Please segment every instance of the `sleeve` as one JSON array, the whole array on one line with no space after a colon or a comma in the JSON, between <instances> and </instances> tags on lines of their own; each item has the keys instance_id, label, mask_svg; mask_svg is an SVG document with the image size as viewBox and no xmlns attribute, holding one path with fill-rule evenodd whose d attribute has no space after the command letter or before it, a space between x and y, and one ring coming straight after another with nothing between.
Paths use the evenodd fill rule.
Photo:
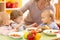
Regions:
<instances>
[{"instance_id":1,"label":"sleeve","mask_svg":"<svg viewBox=\"0 0 60 40\"><path fill-rule=\"evenodd\" d=\"M13 28L17 27L15 26L18 25L17 23L13 22L9 25Z\"/></svg>"},{"instance_id":2,"label":"sleeve","mask_svg":"<svg viewBox=\"0 0 60 40\"><path fill-rule=\"evenodd\" d=\"M38 26L42 26L43 28L44 24L43 23Z\"/></svg>"},{"instance_id":3,"label":"sleeve","mask_svg":"<svg viewBox=\"0 0 60 40\"><path fill-rule=\"evenodd\" d=\"M59 28L55 22L54 29L60 30L59 29Z\"/></svg>"},{"instance_id":4,"label":"sleeve","mask_svg":"<svg viewBox=\"0 0 60 40\"><path fill-rule=\"evenodd\" d=\"M52 25L53 29L59 30L59 28L56 23L51 24L53 25L53 27Z\"/></svg>"}]
</instances>

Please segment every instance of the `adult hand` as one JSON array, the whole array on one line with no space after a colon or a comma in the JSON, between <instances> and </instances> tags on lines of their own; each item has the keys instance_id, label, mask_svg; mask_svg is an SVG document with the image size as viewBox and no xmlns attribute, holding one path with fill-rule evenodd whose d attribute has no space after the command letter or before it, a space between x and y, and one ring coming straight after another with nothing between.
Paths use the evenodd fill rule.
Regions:
<instances>
[{"instance_id":1,"label":"adult hand","mask_svg":"<svg viewBox=\"0 0 60 40\"><path fill-rule=\"evenodd\" d=\"M30 26L34 27L37 27L37 23L34 23Z\"/></svg>"}]
</instances>

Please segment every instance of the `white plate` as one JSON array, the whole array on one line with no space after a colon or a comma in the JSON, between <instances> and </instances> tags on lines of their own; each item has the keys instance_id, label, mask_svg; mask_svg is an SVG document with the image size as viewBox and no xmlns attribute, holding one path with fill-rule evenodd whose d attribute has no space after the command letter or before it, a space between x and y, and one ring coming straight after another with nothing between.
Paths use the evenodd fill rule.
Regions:
<instances>
[{"instance_id":1,"label":"white plate","mask_svg":"<svg viewBox=\"0 0 60 40\"><path fill-rule=\"evenodd\" d=\"M48 35L56 35L55 31L56 32L60 31L58 30L45 30L42 32Z\"/></svg>"},{"instance_id":2,"label":"white plate","mask_svg":"<svg viewBox=\"0 0 60 40\"><path fill-rule=\"evenodd\" d=\"M20 38L25 34L22 32L12 32L8 34L10 36L8 37L16 38ZM11 36L13 35L19 35L17 36Z\"/></svg>"},{"instance_id":3,"label":"white plate","mask_svg":"<svg viewBox=\"0 0 60 40\"><path fill-rule=\"evenodd\" d=\"M58 33L56 34L57 38L60 38L60 33Z\"/></svg>"}]
</instances>

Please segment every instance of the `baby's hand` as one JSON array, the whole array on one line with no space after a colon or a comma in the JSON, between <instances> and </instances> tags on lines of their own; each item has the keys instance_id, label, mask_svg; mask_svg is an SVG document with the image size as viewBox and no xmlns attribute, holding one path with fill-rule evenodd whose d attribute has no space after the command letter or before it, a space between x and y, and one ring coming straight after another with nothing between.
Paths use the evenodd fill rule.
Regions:
<instances>
[{"instance_id":1,"label":"baby's hand","mask_svg":"<svg viewBox=\"0 0 60 40\"><path fill-rule=\"evenodd\" d=\"M37 32L42 32L42 30L41 26L37 26Z\"/></svg>"},{"instance_id":2,"label":"baby's hand","mask_svg":"<svg viewBox=\"0 0 60 40\"><path fill-rule=\"evenodd\" d=\"M41 27L42 26L37 26L37 29L40 29Z\"/></svg>"},{"instance_id":3,"label":"baby's hand","mask_svg":"<svg viewBox=\"0 0 60 40\"><path fill-rule=\"evenodd\" d=\"M30 26L34 27L37 27L37 23L34 23Z\"/></svg>"},{"instance_id":4,"label":"baby's hand","mask_svg":"<svg viewBox=\"0 0 60 40\"><path fill-rule=\"evenodd\" d=\"M19 31L19 30L16 26L14 29L15 32Z\"/></svg>"},{"instance_id":5,"label":"baby's hand","mask_svg":"<svg viewBox=\"0 0 60 40\"><path fill-rule=\"evenodd\" d=\"M36 28L44 30L47 29L44 25L44 28L43 26L39 26Z\"/></svg>"},{"instance_id":6,"label":"baby's hand","mask_svg":"<svg viewBox=\"0 0 60 40\"><path fill-rule=\"evenodd\" d=\"M17 24L15 28L14 26L14 30L16 31L19 31L19 27L21 26L19 23L18 26Z\"/></svg>"},{"instance_id":7,"label":"baby's hand","mask_svg":"<svg viewBox=\"0 0 60 40\"><path fill-rule=\"evenodd\" d=\"M50 26L45 25L44 28L45 30L49 30L53 28L48 27Z\"/></svg>"}]
</instances>

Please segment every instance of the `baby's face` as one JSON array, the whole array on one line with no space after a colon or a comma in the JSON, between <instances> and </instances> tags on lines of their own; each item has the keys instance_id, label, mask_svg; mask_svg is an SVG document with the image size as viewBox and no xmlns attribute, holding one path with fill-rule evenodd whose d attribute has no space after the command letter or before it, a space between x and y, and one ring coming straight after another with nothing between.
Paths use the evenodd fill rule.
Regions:
<instances>
[{"instance_id":1,"label":"baby's face","mask_svg":"<svg viewBox=\"0 0 60 40\"><path fill-rule=\"evenodd\" d=\"M44 23L48 23L48 21L50 20L50 16L47 11L46 14L44 11L41 15L41 21Z\"/></svg>"},{"instance_id":2,"label":"baby's face","mask_svg":"<svg viewBox=\"0 0 60 40\"><path fill-rule=\"evenodd\" d=\"M13 22L20 23L23 18L22 17L22 16L19 17L14 20L15 21Z\"/></svg>"},{"instance_id":3,"label":"baby's face","mask_svg":"<svg viewBox=\"0 0 60 40\"><path fill-rule=\"evenodd\" d=\"M5 14L3 17L3 25L10 25L10 19L9 15Z\"/></svg>"}]
</instances>

